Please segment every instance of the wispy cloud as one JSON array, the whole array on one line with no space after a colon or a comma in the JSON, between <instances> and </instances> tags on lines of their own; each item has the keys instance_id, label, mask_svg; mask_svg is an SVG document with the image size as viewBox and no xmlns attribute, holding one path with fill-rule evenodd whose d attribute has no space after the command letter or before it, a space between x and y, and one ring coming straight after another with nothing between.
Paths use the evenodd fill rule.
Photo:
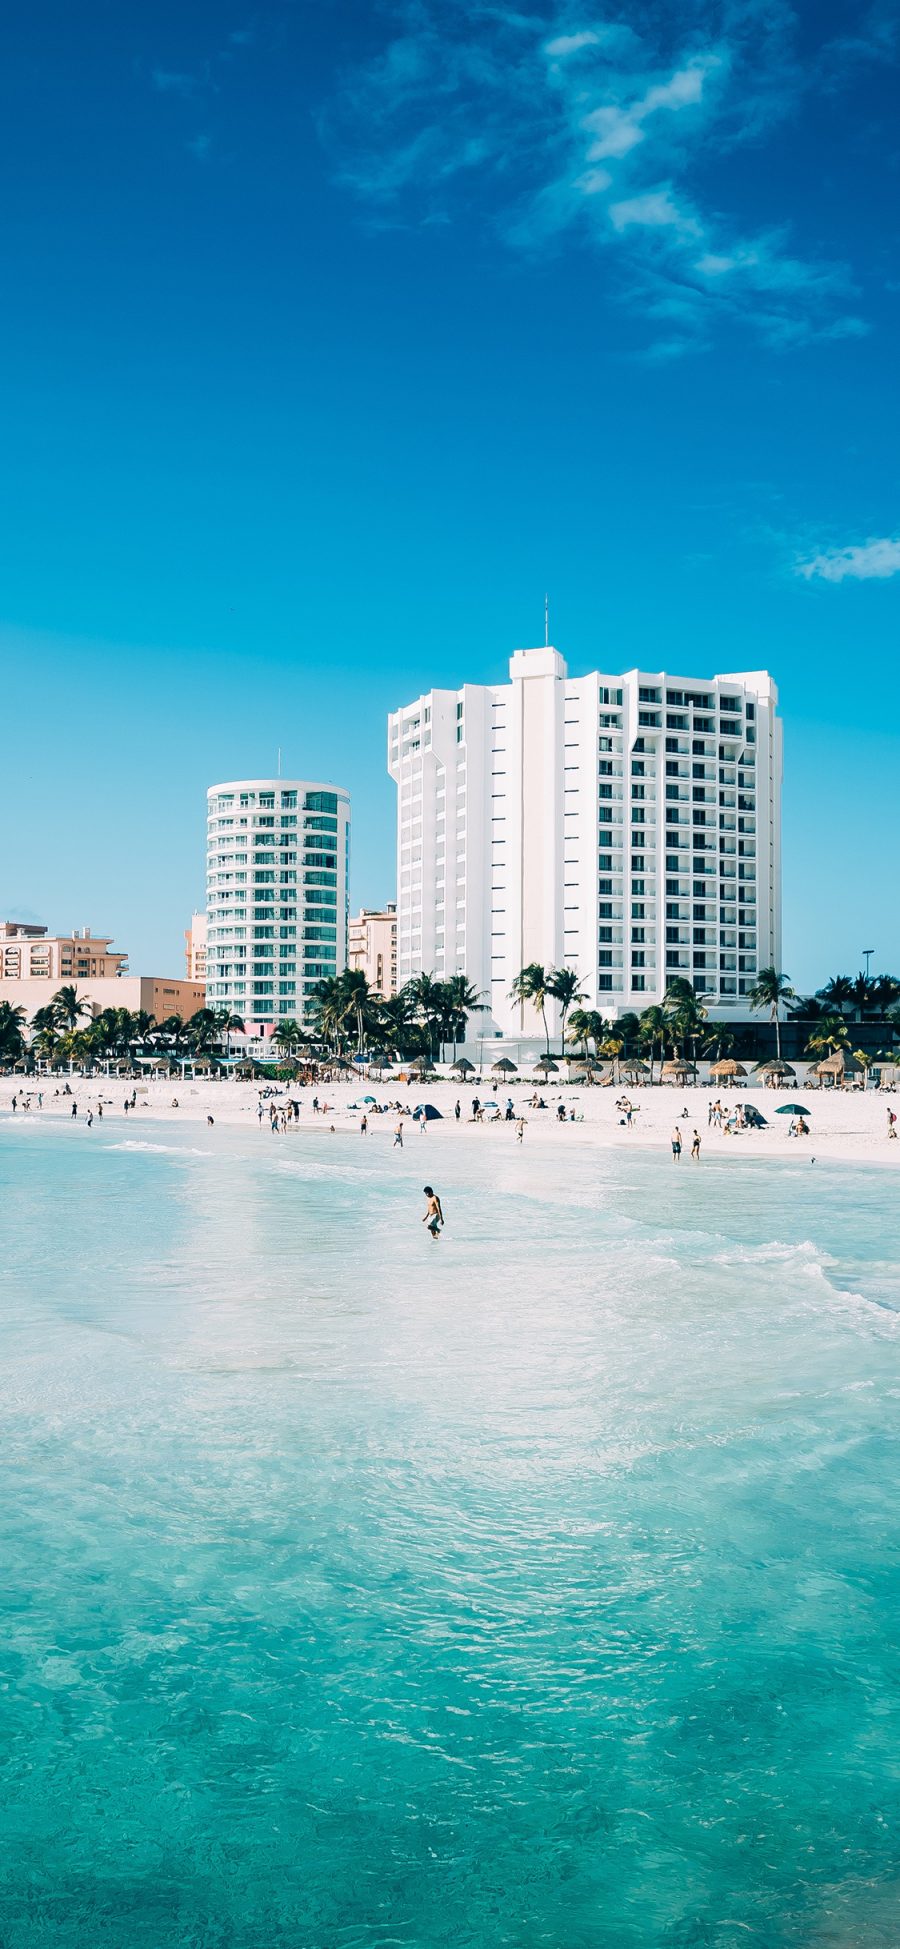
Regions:
<instances>
[{"instance_id":1,"label":"wispy cloud","mask_svg":"<svg viewBox=\"0 0 900 1949\"><path fill-rule=\"evenodd\" d=\"M787 0L697 0L687 16L656 9L643 15L640 35L628 20L579 16L566 0L526 15L476 0L394 0L395 32L376 59L347 73L322 127L340 178L388 222L451 220L470 201L476 174L493 221L511 247L535 252L572 235L614 254L623 294L666 327L653 355L668 356L704 345L719 321L749 321L772 348L860 335L868 328L852 302L855 289L846 268L802 254L792 243L788 223L751 232L721 209L710 181L721 156L760 138L773 121L789 114L805 84L792 50L793 15ZM677 314L661 320L666 284L677 294Z\"/></svg>"},{"instance_id":2,"label":"wispy cloud","mask_svg":"<svg viewBox=\"0 0 900 1949\"><path fill-rule=\"evenodd\" d=\"M187 72L170 70L157 67L152 70L151 78L153 86L158 92L187 96L193 95L201 84L197 77Z\"/></svg>"},{"instance_id":3,"label":"wispy cloud","mask_svg":"<svg viewBox=\"0 0 900 1949\"><path fill-rule=\"evenodd\" d=\"M796 572L808 580L817 579L837 583L849 578L858 580L887 579L900 572L900 538L875 538L862 543L825 551L796 565Z\"/></svg>"}]
</instances>

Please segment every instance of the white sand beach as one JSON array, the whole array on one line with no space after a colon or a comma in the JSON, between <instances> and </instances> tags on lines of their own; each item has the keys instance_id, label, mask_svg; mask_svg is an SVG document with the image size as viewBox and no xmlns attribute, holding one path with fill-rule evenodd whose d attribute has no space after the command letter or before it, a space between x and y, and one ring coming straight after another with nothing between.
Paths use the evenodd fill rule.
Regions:
<instances>
[{"instance_id":1,"label":"white sand beach","mask_svg":"<svg viewBox=\"0 0 900 1949\"><path fill-rule=\"evenodd\" d=\"M435 1105L441 1119L428 1122L424 1136L410 1118L404 1119L404 1144L417 1144L425 1157L451 1143L517 1146L514 1122L472 1121L472 1098L504 1108L511 1097L516 1115L527 1118L522 1151L565 1145L668 1150L676 1123L683 1138L682 1168L689 1168L693 1131L700 1133L702 1158L783 1157L794 1164L801 1155L818 1161L878 1164L900 1169L900 1141L888 1139L888 1111L900 1108L895 1092L811 1088L798 1077L789 1089L652 1086L637 1088L539 1084L517 1077L502 1085L489 1077L462 1087L449 1078L427 1083L356 1079L313 1086L275 1086L235 1079L132 1082L114 1078L0 1078L0 1116L21 1119L22 1124L48 1118L70 1118L74 1098L81 1123L92 1110L97 1128L98 1114L134 1129L161 1119L255 1128L268 1138L268 1102L300 1103L299 1118L288 1126L287 1143L296 1130L314 1130L325 1142L352 1136L359 1142L362 1113L367 1112L368 1127L363 1141L389 1148L398 1122L397 1102L411 1112L420 1101ZM718 1100L727 1109L752 1104L767 1120L767 1128L729 1133L708 1124L710 1105ZM780 1105L795 1102L809 1109L810 1136L790 1137L791 1116L776 1114ZM623 1096L631 1099L633 1119L630 1128L616 1104ZM133 1090L137 1103L126 1117L123 1106ZM530 1107L536 1087L547 1108ZM559 1103L564 1105L567 1122L558 1120Z\"/></svg>"}]
</instances>

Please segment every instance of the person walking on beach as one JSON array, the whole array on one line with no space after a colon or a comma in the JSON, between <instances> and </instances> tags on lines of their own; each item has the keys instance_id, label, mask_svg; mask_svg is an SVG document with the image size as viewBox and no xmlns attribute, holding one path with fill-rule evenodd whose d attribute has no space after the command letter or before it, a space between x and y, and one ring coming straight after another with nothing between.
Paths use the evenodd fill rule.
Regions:
<instances>
[{"instance_id":1,"label":"person walking on beach","mask_svg":"<svg viewBox=\"0 0 900 1949\"><path fill-rule=\"evenodd\" d=\"M897 1116L889 1106L887 1110L888 1132L888 1139L897 1139L898 1134L897 1129Z\"/></svg>"},{"instance_id":2,"label":"person walking on beach","mask_svg":"<svg viewBox=\"0 0 900 1949\"><path fill-rule=\"evenodd\" d=\"M461 1119L461 1105L459 1100L457 1099L454 1109L454 1117L457 1122Z\"/></svg>"},{"instance_id":3,"label":"person walking on beach","mask_svg":"<svg viewBox=\"0 0 900 1949\"><path fill-rule=\"evenodd\" d=\"M440 1230L445 1222L440 1197L429 1184L423 1187L427 1202L426 1211L421 1222L425 1223L432 1238L436 1243Z\"/></svg>"},{"instance_id":4,"label":"person walking on beach","mask_svg":"<svg viewBox=\"0 0 900 1949\"><path fill-rule=\"evenodd\" d=\"M692 1161L699 1162L700 1160L701 1140L696 1127L693 1132L693 1137L691 1149L691 1155Z\"/></svg>"},{"instance_id":5,"label":"person walking on beach","mask_svg":"<svg viewBox=\"0 0 900 1949\"><path fill-rule=\"evenodd\" d=\"M393 1147L403 1147L403 1122L401 1117L395 1128Z\"/></svg>"},{"instance_id":6,"label":"person walking on beach","mask_svg":"<svg viewBox=\"0 0 900 1949\"><path fill-rule=\"evenodd\" d=\"M77 1105L77 1101L73 1101L72 1105L71 1114L72 1119L77 1118L78 1110Z\"/></svg>"},{"instance_id":7,"label":"person walking on beach","mask_svg":"<svg viewBox=\"0 0 900 1949\"><path fill-rule=\"evenodd\" d=\"M360 1128L360 1133L364 1135L367 1134L368 1128L368 1122L367 1115L364 1113L361 1119Z\"/></svg>"},{"instance_id":8,"label":"person walking on beach","mask_svg":"<svg viewBox=\"0 0 900 1949\"><path fill-rule=\"evenodd\" d=\"M673 1161L680 1161L682 1149L682 1137L680 1128L676 1124L672 1134L671 1142Z\"/></svg>"},{"instance_id":9,"label":"person walking on beach","mask_svg":"<svg viewBox=\"0 0 900 1949\"><path fill-rule=\"evenodd\" d=\"M525 1124L527 1120L521 1115L517 1120L516 1125L516 1140L518 1144L523 1144Z\"/></svg>"}]
</instances>

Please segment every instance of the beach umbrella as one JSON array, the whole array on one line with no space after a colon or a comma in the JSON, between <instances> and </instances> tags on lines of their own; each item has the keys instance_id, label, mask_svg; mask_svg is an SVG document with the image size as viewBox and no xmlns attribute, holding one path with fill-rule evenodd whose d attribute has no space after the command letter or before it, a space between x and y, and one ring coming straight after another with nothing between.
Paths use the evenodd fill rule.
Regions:
<instances>
[{"instance_id":1,"label":"beach umbrella","mask_svg":"<svg viewBox=\"0 0 900 1949\"><path fill-rule=\"evenodd\" d=\"M847 1075L857 1075L861 1073L861 1066L849 1052L839 1048L826 1058L815 1065L813 1074L823 1078L829 1077L836 1081Z\"/></svg>"},{"instance_id":2,"label":"beach umbrella","mask_svg":"<svg viewBox=\"0 0 900 1949\"><path fill-rule=\"evenodd\" d=\"M474 1073L475 1071L475 1065L466 1058L462 1056L452 1064L452 1068L464 1075Z\"/></svg>"},{"instance_id":3,"label":"beach umbrella","mask_svg":"<svg viewBox=\"0 0 900 1949\"><path fill-rule=\"evenodd\" d=\"M625 1074L632 1076L637 1076L644 1075L649 1073L649 1067L645 1062L638 1058L630 1058L623 1062L621 1066Z\"/></svg>"},{"instance_id":4,"label":"beach umbrella","mask_svg":"<svg viewBox=\"0 0 900 1949\"><path fill-rule=\"evenodd\" d=\"M558 1073L558 1064L550 1057L545 1055L539 1058L535 1065L535 1070L540 1070L545 1074L554 1073Z\"/></svg>"},{"instance_id":5,"label":"beach umbrella","mask_svg":"<svg viewBox=\"0 0 900 1949\"><path fill-rule=\"evenodd\" d=\"M367 1095L363 1097L362 1101L367 1104L374 1104L377 1100L373 1095Z\"/></svg>"},{"instance_id":6,"label":"beach umbrella","mask_svg":"<svg viewBox=\"0 0 900 1949\"><path fill-rule=\"evenodd\" d=\"M423 1117L426 1121L437 1120L442 1120L442 1114L436 1107L431 1104L421 1104L416 1106L414 1116Z\"/></svg>"},{"instance_id":7,"label":"beach umbrella","mask_svg":"<svg viewBox=\"0 0 900 1949\"><path fill-rule=\"evenodd\" d=\"M423 1074L430 1066L427 1059L423 1056L418 1056L408 1062L405 1066L408 1074Z\"/></svg>"},{"instance_id":8,"label":"beach umbrella","mask_svg":"<svg viewBox=\"0 0 900 1949\"><path fill-rule=\"evenodd\" d=\"M510 1074L517 1073L517 1066L507 1058L503 1057L492 1064L492 1074Z\"/></svg>"},{"instance_id":9,"label":"beach umbrella","mask_svg":"<svg viewBox=\"0 0 900 1949\"><path fill-rule=\"evenodd\" d=\"M710 1070L710 1076L717 1079L722 1079L747 1076L747 1072L741 1063L732 1058L725 1058L711 1065Z\"/></svg>"},{"instance_id":10,"label":"beach umbrella","mask_svg":"<svg viewBox=\"0 0 900 1949\"><path fill-rule=\"evenodd\" d=\"M689 1067L682 1059L665 1061L662 1068L662 1078L667 1081L679 1081L687 1077L689 1073Z\"/></svg>"},{"instance_id":11,"label":"beach umbrella","mask_svg":"<svg viewBox=\"0 0 900 1949\"><path fill-rule=\"evenodd\" d=\"M809 1109L794 1103L790 1103L776 1107L776 1114L785 1114L806 1116L810 1116L812 1113Z\"/></svg>"},{"instance_id":12,"label":"beach umbrella","mask_svg":"<svg viewBox=\"0 0 900 1949\"><path fill-rule=\"evenodd\" d=\"M754 1074L764 1074L773 1076L794 1077L796 1073L794 1068L783 1059L773 1058L762 1061L754 1066Z\"/></svg>"}]
</instances>

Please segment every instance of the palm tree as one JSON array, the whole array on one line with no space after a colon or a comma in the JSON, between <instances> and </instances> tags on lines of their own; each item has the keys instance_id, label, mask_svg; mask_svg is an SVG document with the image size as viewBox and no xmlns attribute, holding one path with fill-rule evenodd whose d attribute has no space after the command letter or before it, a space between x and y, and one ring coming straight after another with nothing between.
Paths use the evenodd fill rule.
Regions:
<instances>
[{"instance_id":1,"label":"palm tree","mask_svg":"<svg viewBox=\"0 0 900 1949\"><path fill-rule=\"evenodd\" d=\"M824 1015L816 1025L807 1042L805 1053L823 1058L839 1048L849 1048L850 1038L845 1019L840 1014Z\"/></svg>"},{"instance_id":2,"label":"palm tree","mask_svg":"<svg viewBox=\"0 0 900 1949\"><path fill-rule=\"evenodd\" d=\"M658 1049L661 1062L663 1057L669 1032L669 1020L664 1008L658 1004L654 1004L643 1010L639 1018L638 1041L640 1048L648 1050L650 1069L650 1084L653 1084L653 1067L655 1054Z\"/></svg>"},{"instance_id":3,"label":"palm tree","mask_svg":"<svg viewBox=\"0 0 900 1949\"><path fill-rule=\"evenodd\" d=\"M819 999L827 1005L829 1011L843 1014L846 1007L853 1001L853 982L847 975L831 976L826 984L816 992Z\"/></svg>"},{"instance_id":4,"label":"palm tree","mask_svg":"<svg viewBox=\"0 0 900 1949\"><path fill-rule=\"evenodd\" d=\"M223 1040L226 1059L230 1059L230 1039L232 1033L242 1034L246 1031L243 1019L229 1010L227 1006L221 1006L213 1011L215 1016L219 1035Z\"/></svg>"},{"instance_id":5,"label":"palm tree","mask_svg":"<svg viewBox=\"0 0 900 1949\"><path fill-rule=\"evenodd\" d=\"M798 996L793 1005L788 1007L788 1015L793 1020L801 1020L816 1022L830 1011L817 995Z\"/></svg>"},{"instance_id":6,"label":"palm tree","mask_svg":"<svg viewBox=\"0 0 900 1949\"><path fill-rule=\"evenodd\" d=\"M7 1001L1 1001L0 1006L0 1064L14 1064L24 1057L26 1047L22 1025L25 1020L25 1009L19 1005L15 1007Z\"/></svg>"},{"instance_id":7,"label":"palm tree","mask_svg":"<svg viewBox=\"0 0 900 1949\"><path fill-rule=\"evenodd\" d=\"M627 1011L617 1018L615 1025L615 1034L622 1039L626 1055L631 1045L637 1040L639 1028L639 1017L632 1011Z\"/></svg>"},{"instance_id":8,"label":"palm tree","mask_svg":"<svg viewBox=\"0 0 900 1949\"><path fill-rule=\"evenodd\" d=\"M586 1061L589 1053L588 1044L592 1033L591 1024L591 1012L577 1007L572 1009L569 1017L568 1032L568 1040L574 1044L580 1044Z\"/></svg>"},{"instance_id":9,"label":"palm tree","mask_svg":"<svg viewBox=\"0 0 900 1949\"><path fill-rule=\"evenodd\" d=\"M31 1023L33 1052L42 1060L52 1064L59 1050L60 1032L54 1008L51 1004L36 1011Z\"/></svg>"},{"instance_id":10,"label":"palm tree","mask_svg":"<svg viewBox=\"0 0 900 1949\"><path fill-rule=\"evenodd\" d=\"M873 978L872 985L872 997L874 1007L883 1014L900 999L900 980L889 974L882 974Z\"/></svg>"},{"instance_id":11,"label":"palm tree","mask_svg":"<svg viewBox=\"0 0 900 1949\"><path fill-rule=\"evenodd\" d=\"M723 1025L717 1024L709 1029L708 1034L703 1043L701 1053L705 1056L712 1056L715 1061L719 1061L733 1051L736 1039L734 1032Z\"/></svg>"},{"instance_id":12,"label":"palm tree","mask_svg":"<svg viewBox=\"0 0 900 1949\"><path fill-rule=\"evenodd\" d=\"M293 1018L284 1018L279 1023L274 1033L273 1040L282 1052L288 1055L292 1054L304 1039L303 1031L299 1023Z\"/></svg>"},{"instance_id":13,"label":"palm tree","mask_svg":"<svg viewBox=\"0 0 900 1949\"><path fill-rule=\"evenodd\" d=\"M91 1005L85 996L79 996L74 985L65 983L53 996L50 1004L56 1024L61 1028L75 1031L83 1015L91 1015Z\"/></svg>"},{"instance_id":14,"label":"palm tree","mask_svg":"<svg viewBox=\"0 0 900 1949\"><path fill-rule=\"evenodd\" d=\"M207 1008L200 1008L188 1021L185 1032L186 1039L195 1055L209 1055L215 1046L219 1036L218 1011Z\"/></svg>"},{"instance_id":15,"label":"palm tree","mask_svg":"<svg viewBox=\"0 0 900 1949\"><path fill-rule=\"evenodd\" d=\"M524 967L514 979L510 993L510 998L519 1004L524 1011L525 1002L530 1002L541 1016L543 1022L547 1057L550 1057L550 1041L546 1013L546 1003L549 991L546 970L541 964L534 962Z\"/></svg>"},{"instance_id":16,"label":"palm tree","mask_svg":"<svg viewBox=\"0 0 900 1949\"><path fill-rule=\"evenodd\" d=\"M777 1059L781 1060L781 1047L779 1005L795 999L795 992L786 975L771 966L759 970L756 981L747 998L750 1008L757 1012L768 1008L775 1027Z\"/></svg>"},{"instance_id":17,"label":"palm tree","mask_svg":"<svg viewBox=\"0 0 900 1949\"><path fill-rule=\"evenodd\" d=\"M866 1012L872 1009L874 1005L875 982L861 971L851 984L851 999L858 1021L862 1021Z\"/></svg>"},{"instance_id":18,"label":"palm tree","mask_svg":"<svg viewBox=\"0 0 900 1949\"><path fill-rule=\"evenodd\" d=\"M378 1008L378 1035L381 1046L402 1057L409 1057L418 1053L428 1053L420 1044L423 1036L415 1023L416 1004L405 986L396 994L383 1001Z\"/></svg>"},{"instance_id":19,"label":"palm tree","mask_svg":"<svg viewBox=\"0 0 900 1949\"><path fill-rule=\"evenodd\" d=\"M312 1021L321 1039L337 1054L341 1053L346 1020L346 998L337 976L328 976L315 983L310 995Z\"/></svg>"},{"instance_id":20,"label":"palm tree","mask_svg":"<svg viewBox=\"0 0 900 1949\"><path fill-rule=\"evenodd\" d=\"M613 1079L615 1086L620 1082L619 1062L625 1047L624 1040L620 1035L614 1033L606 1037L599 1046L598 1054L613 1063Z\"/></svg>"},{"instance_id":21,"label":"palm tree","mask_svg":"<svg viewBox=\"0 0 900 1949\"><path fill-rule=\"evenodd\" d=\"M429 974L422 972L406 984L427 1034L429 1059L433 1062L435 1058L435 1032L439 1025L444 1011L444 984Z\"/></svg>"},{"instance_id":22,"label":"palm tree","mask_svg":"<svg viewBox=\"0 0 900 1949\"><path fill-rule=\"evenodd\" d=\"M696 1081L696 1043L707 1017L707 1010L696 994L691 983L683 977L676 976L670 980L665 991L664 1004L669 1036L675 1055L685 1056L687 1042L692 1044L692 1065Z\"/></svg>"},{"instance_id":23,"label":"palm tree","mask_svg":"<svg viewBox=\"0 0 900 1949\"><path fill-rule=\"evenodd\" d=\"M546 981L546 993L559 1003L561 1011L561 1054L565 1053L565 1039L566 1019L573 1004L580 1003L585 999L578 975L569 967L561 967L551 971Z\"/></svg>"},{"instance_id":24,"label":"palm tree","mask_svg":"<svg viewBox=\"0 0 900 1949\"><path fill-rule=\"evenodd\" d=\"M171 1055L178 1059L185 1044L186 1034L186 1027L180 1014L175 1013L157 1026L155 1039L159 1045Z\"/></svg>"},{"instance_id":25,"label":"palm tree","mask_svg":"<svg viewBox=\"0 0 900 1949\"><path fill-rule=\"evenodd\" d=\"M447 1004L451 1035L446 1039L453 1039L453 1058L455 1062L459 1040L465 1042L468 1018L471 1013L483 1010L485 1005L482 997L469 981L464 973L456 973L447 978L443 985Z\"/></svg>"}]
</instances>

